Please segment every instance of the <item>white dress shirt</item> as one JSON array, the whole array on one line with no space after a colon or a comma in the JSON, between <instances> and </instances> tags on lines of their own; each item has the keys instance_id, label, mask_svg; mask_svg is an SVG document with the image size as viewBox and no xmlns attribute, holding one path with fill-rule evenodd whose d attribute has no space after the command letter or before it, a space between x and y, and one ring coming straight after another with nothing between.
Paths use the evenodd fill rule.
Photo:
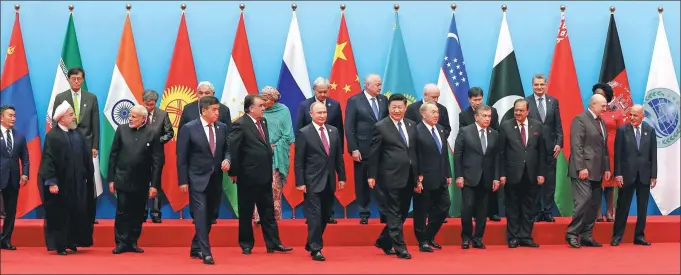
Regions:
<instances>
[{"instance_id":1,"label":"white dress shirt","mask_svg":"<svg viewBox=\"0 0 681 275\"><path fill-rule=\"evenodd\" d=\"M400 122L395 120L392 117L390 118L393 123L398 131L399 132L401 128L406 140L405 141L406 145L409 146L409 136L405 126L405 123L403 119L401 121L401 127L398 127L397 123ZM401 139L401 136L400 137Z\"/></svg>"},{"instance_id":2,"label":"white dress shirt","mask_svg":"<svg viewBox=\"0 0 681 275\"><path fill-rule=\"evenodd\" d=\"M327 143L330 147L329 133L327 132L329 131L328 127L324 126L324 125L320 125L316 123L313 120L313 124L315 129L317 133L320 138L320 141L322 138L320 128L321 127L323 126L324 127L325 135L325 139Z\"/></svg>"},{"instance_id":3,"label":"white dress shirt","mask_svg":"<svg viewBox=\"0 0 681 275\"><path fill-rule=\"evenodd\" d=\"M12 144L9 144L9 140L7 135L8 135L7 131L8 129L3 126L0 125L0 131L2 132L2 136L5 141L5 142L8 147L11 145L12 148L14 148L14 144L15 144L14 140L13 130L9 129L12 140Z\"/></svg>"},{"instance_id":4,"label":"white dress shirt","mask_svg":"<svg viewBox=\"0 0 681 275\"><path fill-rule=\"evenodd\" d=\"M372 103L372 99L375 99L376 104L378 113L380 114L380 105L378 101L378 98L370 95L370 94L365 91L364 90L364 94L367 99L369 103L370 107L372 107L372 111L373 110Z\"/></svg>"},{"instance_id":5,"label":"white dress shirt","mask_svg":"<svg viewBox=\"0 0 681 275\"><path fill-rule=\"evenodd\" d=\"M200 120L206 136L207 138L208 143L210 144L211 140L210 139L209 129L208 126L209 124L201 117L200 116ZM216 130L215 128L213 130L214 135L213 138L214 139L213 141L214 143L216 136L215 138ZM213 128L214 126L215 127L215 124L213 124Z\"/></svg>"},{"instance_id":6,"label":"white dress shirt","mask_svg":"<svg viewBox=\"0 0 681 275\"><path fill-rule=\"evenodd\" d=\"M442 140L439 134L439 132L437 128L434 125L432 126L427 123L424 122L424 124L426 127L431 136L432 136L432 129L435 128L435 134L438 140L442 143Z\"/></svg>"}]
</instances>

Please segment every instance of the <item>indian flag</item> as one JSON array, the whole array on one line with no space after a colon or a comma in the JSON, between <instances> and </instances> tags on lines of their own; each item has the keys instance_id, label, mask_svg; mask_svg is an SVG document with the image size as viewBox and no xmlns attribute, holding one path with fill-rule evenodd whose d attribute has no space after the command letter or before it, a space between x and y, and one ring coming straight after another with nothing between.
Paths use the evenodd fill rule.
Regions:
<instances>
[{"instance_id":1,"label":"indian flag","mask_svg":"<svg viewBox=\"0 0 681 275\"><path fill-rule=\"evenodd\" d=\"M123 31L115 66L114 66L112 78L108 95L104 109L104 114L107 122L102 124L101 166L102 175L106 178L108 172L109 156L114 135L119 124L128 124L130 111L132 107L142 101L143 86L130 19L130 11L128 11L124 25Z\"/></svg>"}]
</instances>

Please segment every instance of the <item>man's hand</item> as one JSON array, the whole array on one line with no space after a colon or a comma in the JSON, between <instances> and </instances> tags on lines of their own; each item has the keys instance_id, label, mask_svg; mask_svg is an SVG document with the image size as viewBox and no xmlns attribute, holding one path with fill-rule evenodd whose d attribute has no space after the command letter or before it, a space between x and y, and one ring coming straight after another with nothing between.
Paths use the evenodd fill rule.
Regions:
<instances>
[{"instance_id":1,"label":"man's hand","mask_svg":"<svg viewBox=\"0 0 681 275\"><path fill-rule=\"evenodd\" d=\"M23 186L28 182L28 177L26 176L21 176L20 181L20 185Z\"/></svg>"},{"instance_id":2,"label":"man's hand","mask_svg":"<svg viewBox=\"0 0 681 275\"><path fill-rule=\"evenodd\" d=\"M58 186L56 185L51 185L49 188L50 193L54 194L58 194L59 190Z\"/></svg>"},{"instance_id":3,"label":"man's hand","mask_svg":"<svg viewBox=\"0 0 681 275\"><path fill-rule=\"evenodd\" d=\"M304 185L300 186L297 186L296 189L303 192L304 193L306 193L306 186Z\"/></svg>"},{"instance_id":4,"label":"man's hand","mask_svg":"<svg viewBox=\"0 0 681 275\"><path fill-rule=\"evenodd\" d=\"M230 161L228 160L223 160L221 164L221 170L224 171L228 171L230 167Z\"/></svg>"},{"instance_id":5,"label":"man's hand","mask_svg":"<svg viewBox=\"0 0 681 275\"><path fill-rule=\"evenodd\" d=\"M447 186L449 187L450 186L452 182L452 178L447 178L446 182L447 180Z\"/></svg>"},{"instance_id":6,"label":"man's hand","mask_svg":"<svg viewBox=\"0 0 681 275\"><path fill-rule=\"evenodd\" d=\"M352 150L352 157L355 162L360 162L362 161L362 157L360 152L358 150L354 150L353 152Z\"/></svg>"},{"instance_id":7,"label":"man's hand","mask_svg":"<svg viewBox=\"0 0 681 275\"><path fill-rule=\"evenodd\" d=\"M656 182L657 182L656 178L651 178L651 189L652 189L656 186Z\"/></svg>"},{"instance_id":8,"label":"man's hand","mask_svg":"<svg viewBox=\"0 0 681 275\"><path fill-rule=\"evenodd\" d=\"M542 176L537 176L537 179L538 185L542 185L545 181L545 178Z\"/></svg>"},{"instance_id":9,"label":"man's hand","mask_svg":"<svg viewBox=\"0 0 681 275\"><path fill-rule=\"evenodd\" d=\"M615 180L617 184L617 186L621 188L623 185L623 177L621 176L617 176L616 175Z\"/></svg>"},{"instance_id":10,"label":"man's hand","mask_svg":"<svg viewBox=\"0 0 681 275\"><path fill-rule=\"evenodd\" d=\"M423 188L422 183L421 185L420 181L414 189L414 192L417 193L421 194L420 193L422 192Z\"/></svg>"},{"instance_id":11,"label":"man's hand","mask_svg":"<svg viewBox=\"0 0 681 275\"><path fill-rule=\"evenodd\" d=\"M149 190L149 196L148 196L150 199L153 198L157 195L157 191L158 192L156 188L152 187L150 187Z\"/></svg>"},{"instance_id":12,"label":"man's hand","mask_svg":"<svg viewBox=\"0 0 681 275\"><path fill-rule=\"evenodd\" d=\"M456 184L458 188L463 188L464 186L464 178L462 177L457 177L456 180Z\"/></svg>"},{"instance_id":13,"label":"man's hand","mask_svg":"<svg viewBox=\"0 0 681 275\"><path fill-rule=\"evenodd\" d=\"M98 155L98 150L94 149L92 149L92 154L93 158L96 158Z\"/></svg>"},{"instance_id":14,"label":"man's hand","mask_svg":"<svg viewBox=\"0 0 681 275\"><path fill-rule=\"evenodd\" d=\"M604 178L607 182L608 181L610 180L612 175L610 171L606 171L604 174Z\"/></svg>"},{"instance_id":15,"label":"man's hand","mask_svg":"<svg viewBox=\"0 0 681 275\"><path fill-rule=\"evenodd\" d=\"M505 185L506 183L506 179L508 178L504 177L500 177L500 183L501 185Z\"/></svg>"},{"instance_id":16,"label":"man's hand","mask_svg":"<svg viewBox=\"0 0 681 275\"><path fill-rule=\"evenodd\" d=\"M582 169L584 170L580 170L578 176L580 180L584 180L588 178L589 177L589 173L587 169Z\"/></svg>"},{"instance_id":17,"label":"man's hand","mask_svg":"<svg viewBox=\"0 0 681 275\"><path fill-rule=\"evenodd\" d=\"M181 192L186 193L188 193L188 184L183 184L179 186Z\"/></svg>"},{"instance_id":18,"label":"man's hand","mask_svg":"<svg viewBox=\"0 0 681 275\"><path fill-rule=\"evenodd\" d=\"M338 189L340 191L344 190L345 182L343 181L339 181L338 184L339 184Z\"/></svg>"},{"instance_id":19,"label":"man's hand","mask_svg":"<svg viewBox=\"0 0 681 275\"><path fill-rule=\"evenodd\" d=\"M555 145L554 149L554 153L553 155L554 159L556 159L560 153L561 149L562 148L558 145Z\"/></svg>"},{"instance_id":20,"label":"man's hand","mask_svg":"<svg viewBox=\"0 0 681 275\"><path fill-rule=\"evenodd\" d=\"M114 182L109 182L109 190L111 194L115 194Z\"/></svg>"},{"instance_id":21,"label":"man's hand","mask_svg":"<svg viewBox=\"0 0 681 275\"><path fill-rule=\"evenodd\" d=\"M236 176L230 176L228 177L232 180L233 184L236 184L237 178Z\"/></svg>"},{"instance_id":22,"label":"man's hand","mask_svg":"<svg viewBox=\"0 0 681 275\"><path fill-rule=\"evenodd\" d=\"M371 178L368 179L368 184L371 190L372 189L375 187L375 179Z\"/></svg>"},{"instance_id":23,"label":"man's hand","mask_svg":"<svg viewBox=\"0 0 681 275\"><path fill-rule=\"evenodd\" d=\"M499 189L500 185L500 182L498 180L494 180L496 181L493 181L493 192L495 192Z\"/></svg>"}]
</instances>

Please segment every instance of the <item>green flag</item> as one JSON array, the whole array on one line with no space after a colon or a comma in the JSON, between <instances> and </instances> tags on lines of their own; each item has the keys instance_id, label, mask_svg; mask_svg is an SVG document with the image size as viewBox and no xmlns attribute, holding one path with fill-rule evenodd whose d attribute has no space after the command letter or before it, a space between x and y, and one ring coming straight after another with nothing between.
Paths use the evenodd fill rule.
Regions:
<instances>
[{"instance_id":1,"label":"green flag","mask_svg":"<svg viewBox=\"0 0 681 275\"><path fill-rule=\"evenodd\" d=\"M405 47L400 27L398 14L396 11L395 16L395 23L393 29L393 36L391 46L388 55L388 59L385 72L383 79L383 88L384 94L388 97L393 94L399 93L407 97L408 104L414 103L416 100L416 94Z\"/></svg>"}]
</instances>

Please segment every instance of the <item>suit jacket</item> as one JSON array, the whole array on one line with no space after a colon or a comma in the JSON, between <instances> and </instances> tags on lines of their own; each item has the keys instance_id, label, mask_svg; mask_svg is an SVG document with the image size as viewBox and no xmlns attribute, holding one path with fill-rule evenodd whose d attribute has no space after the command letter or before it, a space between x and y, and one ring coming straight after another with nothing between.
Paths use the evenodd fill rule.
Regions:
<instances>
[{"instance_id":1,"label":"suit jacket","mask_svg":"<svg viewBox=\"0 0 681 275\"><path fill-rule=\"evenodd\" d=\"M339 102L330 98L326 98L327 117L326 124L333 126L337 129L340 140L341 149L344 150L344 145L345 141L343 121L342 114L342 109ZM295 132L296 138L300 132L299 130L313 122L309 113L311 104L315 102L316 98L314 97L307 99L303 101L299 104L297 112L298 112L295 127Z\"/></svg>"},{"instance_id":2,"label":"suit jacket","mask_svg":"<svg viewBox=\"0 0 681 275\"><path fill-rule=\"evenodd\" d=\"M162 145L171 140L174 136L174 131L168 115L166 111L156 108L153 112L151 125L146 126L152 128L154 132L159 139Z\"/></svg>"},{"instance_id":3,"label":"suit jacket","mask_svg":"<svg viewBox=\"0 0 681 275\"><path fill-rule=\"evenodd\" d=\"M388 116L388 100L386 96L381 94L376 96L377 101L377 105L379 109L379 117L376 119L370 104L365 95L364 90L348 99L346 106L345 121L345 133L347 141L348 152L352 154L352 151L359 150L363 158L370 154L373 129L374 124L380 120Z\"/></svg>"},{"instance_id":4,"label":"suit jacket","mask_svg":"<svg viewBox=\"0 0 681 275\"><path fill-rule=\"evenodd\" d=\"M120 190L132 192L147 192L151 183L152 188L160 188L161 168L164 162L163 147L154 129L146 125L137 129L132 129L126 124L120 124L117 129L114 136L109 157L108 178L108 182L114 182L114 187Z\"/></svg>"},{"instance_id":5,"label":"suit jacket","mask_svg":"<svg viewBox=\"0 0 681 275\"><path fill-rule=\"evenodd\" d=\"M588 109L587 111L578 115L573 119L571 127L570 138L571 151L569 162L568 177L577 178L580 170L587 169L589 173L588 181L601 181L605 171L610 171L609 164L609 155L605 140L607 140L607 133L604 122L599 123L592 115ZM599 125L601 127L603 134L598 130Z\"/></svg>"},{"instance_id":6,"label":"suit jacket","mask_svg":"<svg viewBox=\"0 0 681 275\"><path fill-rule=\"evenodd\" d=\"M211 152L209 142L203 127L201 119L196 119L189 122L179 130L176 147L177 153L177 166L179 185L188 184L191 189L198 192L203 192L209 184L221 184L223 176L221 169L221 164L223 160L231 160L229 148L227 141L227 126L223 123L217 120L214 124L215 138L215 155Z\"/></svg>"},{"instance_id":7,"label":"suit jacket","mask_svg":"<svg viewBox=\"0 0 681 275\"><path fill-rule=\"evenodd\" d=\"M418 156L417 160L418 166L418 175L424 176L422 184L425 189L432 190L447 186L447 178L452 178L449 158L449 149L446 136L446 131L444 127L438 124L434 126L439 135L440 147L439 149L432 134L423 121L416 126L416 136L418 152Z\"/></svg>"},{"instance_id":8,"label":"suit jacket","mask_svg":"<svg viewBox=\"0 0 681 275\"><path fill-rule=\"evenodd\" d=\"M543 123L543 134L547 151L547 154L553 155L555 145L559 145L563 149L563 132L558 100L555 97L545 94L545 109L546 113L545 120L542 122L539 113L537 106L537 102L533 93L525 98L528 102L529 108L529 112L528 117L539 121Z\"/></svg>"},{"instance_id":9,"label":"suit jacket","mask_svg":"<svg viewBox=\"0 0 681 275\"><path fill-rule=\"evenodd\" d=\"M237 119L233 124L228 137L228 141L232 160L229 172L231 176L237 176L237 184L253 184L268 185L272 183L273 153L272 148L269 142L269 135L267 127L267 122L264 117L261 121L261 126L265 136L264 140L252 118L247 114Z\"/></svg>"},{"instance_id":10,"label":"suit jacket","mask_svg":"<svg viewBox=\"0 0 681 275\"><path fill-rule=\"evenodd\" d=\"M438 110L439 114L439 118L437 123L443 127L445 138L447 138L451 132L451 129L448 112L445 106L439 103L437 103ZM423 105L423 101L419 101L409 105L406 112L405 117L415 122L419 123L423 120L421 115L419 111L420 107Z\"/></svg>"},{"instance_id":11,"label":"suit jacket","mask_svg":"<svg viewBox=\"0 0 681 275\"><path fill-rule=\"evenodd\" d=\"M524 144L520 133L521 130L516 119L506 120L500 125L499 132L499 142L500 158L499 173L500 177L507 177L506 182L510 184L520 183L523 174L527 168L528 177L531 183L538 184L537 180L537 176L545 176L544 164L546 157L546 148L542 132L543 126L540 121L528 117L525 122L528 128L526 133L527 139L527 145Z\"/></svg>"},{"instance_id":12,"label":"suit jacket","mask_svg":"<svg viewBox=\"0 0 681 275\"><path fill-rule=\"evenodd\" d=\"M409 185L416 187L417 183L418 167L418 146L417 142L416 123L408 119L403 119L402 126L407 131L408 139L408 146L403 140L396 126L389 116L376 123L373 129L373 134L371 142L371 150L369 156L368 178L372 178L376 180L377 184L392 189L404 188Z\"/></svg>"},{"instance_id":13,"label":"suit jacket","mask_svg":"<svg viewBox=\"0 0 681 275\"><path fill-rule=\"evenodd\" d=\"M476 124L472 124L460 129L455 142L454 157L455 177L464 177L464 185L469 186L476 186L481 182L487 188L492 189L493 185L493 181L499 179L499 173L498 164L500 160L498 142L498 132L490 127L487 128L487 147L485 153L482 152L482 146L479 133Z\"/></svg>"},{"instance_id":14,"label":"suit jacket","mask_svg":"<svg viewBox=\"0 0 681 275\"><path fill-rule=\"evenodd\" d=\"M201 113L200 114L198 99L196 101L186 104L183 109L178 128L178 131L184 125L189 122L199 118ZM219 103L219 115L218 120L226 125L228 133L232 123L230 111L228 107L221 103Z\"/></svg>"},{"instance_id":15,"label":"suit jacket","mask_svg":"<svg viewBox=\"0 0 681 275\"><path fill-rule=\"evenodd\" d=\"M8 150L4 136L0 133L0 190L6 189L10 185L18 189L21 175L29 177L29 157L25 136L14 129L11 129L13 142L12 149L13 147L11 154ZM19 162L21 159L21 174L20 176Z\"/></svg>"},{"instance_id":16,"label":"suit jacket","mask_svg":"<svg viewBox=\"0 0 681 275\"><path fill-rule=\"evenodd\" d=\"M329 153L327 154L324 148L317 126L311 123L299 130L295 142L295 151L294 162L296 186L306 186L307 192L318 193L324 191L328 184L334 193L336 189L336 174L338 174L339 181L346 181L343 159L343 150L341 146L341 137L337 128L328 124L324 125L326 137L329 139Z\"/></svg>"},{"instance_id":17,"label":"suit jacket","mask_svg":"<svg viewBox=\"0 0 681 275\"><path fill-rule=\"evenodd\" d=\"M650 126L643 123L640 125L641 129L640 134L640 147L637 146L634 129L632 125L629 123L618 128L615 138L615 147L614 152L615 164L613 176L622 176L624 185L634 184L638 175L642 184L650 184L650 179L657 178L657 149L656 130Z\"/></svg>"},{"instance_id":18,"label":"suit jacket","mask_svg":"<svg viewBox=\"0 0 681 275\"><path fill-rule=\"evenodd\" d=\"M100 123L98 101L97 97L93 94L82 89L80 92L81 93L78 124L77 130L84 136L87 148L99 150L100 132ZM69 89L56 95L52 112L53 117L57 107L65 100L72 106L74 106L72 94L72 90ZM56 122L54 120L53 123L54 127L58 127Z\"/></svg>"},{"instance_id":19,"label":"suit jacket","mask_svg":"<svg viewBox=\"0 0 681 275\"><path fill-rule=\"evenodd\" d=\"M475 115L475 111L470 106L464 111L459 113L459 129L460 129L469 125L475 124L475 120L474 115ZM488 126L494 130L497 130L499 126L499 117L496 108L490 106L492 110L492 116L490 124L490 126Z\"/></svg>"}]
</instances>

